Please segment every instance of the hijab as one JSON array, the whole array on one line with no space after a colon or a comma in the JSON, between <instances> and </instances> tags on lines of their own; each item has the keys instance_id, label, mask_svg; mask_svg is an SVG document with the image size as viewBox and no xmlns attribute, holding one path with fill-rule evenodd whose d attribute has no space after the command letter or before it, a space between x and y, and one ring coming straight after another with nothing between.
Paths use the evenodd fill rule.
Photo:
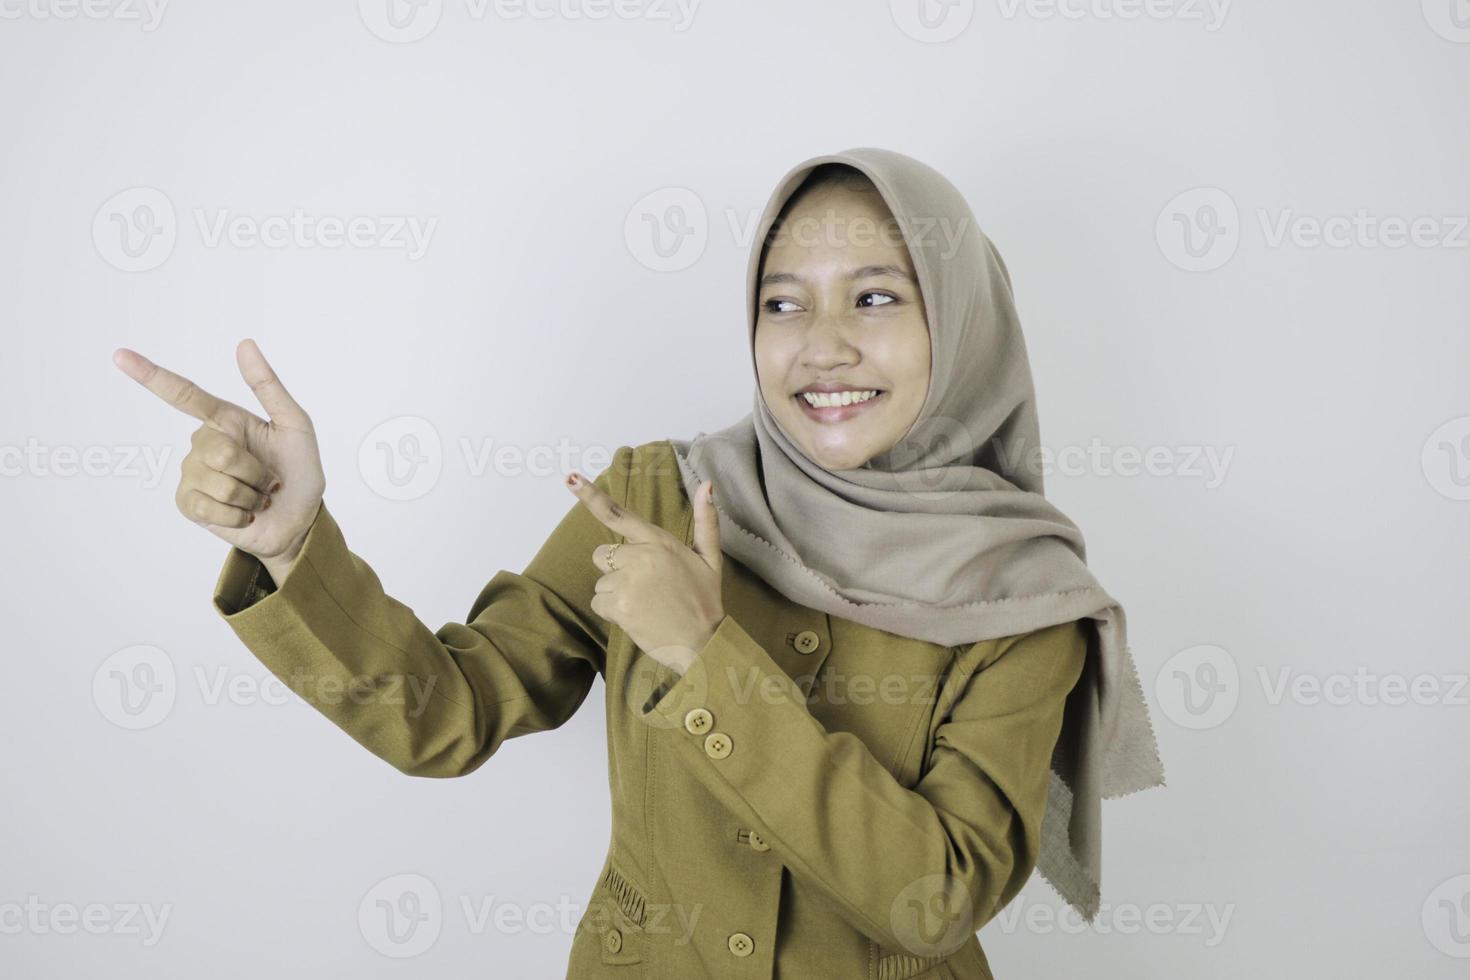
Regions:
<instances>
[{"instance_id":1,"label":"hijab","mask_svg":"<svg viewBox=\"0 0 1470 980\"><path fill-rule=\"evenodd\" d=\"M911 256L928 321L932 357L928 391L915 422L894 446L855 469L828 470L812 461L772 416L757 382L752 413L725 429L672 442L690 500L703 482L714 479L722 548L793 602L881 630L946 646L967 645L1085 619L1088 651L1081 677L1069 696L1052 760L1037 870L1089 924L1099 910L1101 877L1101 801L1164 784L1164 774L1137 671L1127 644L1124 608L1101 587L1086 564L1084 540L1077 526L1045 498L1035 454L1040 448L1038 418L1029 363L1006 265L955 186L930 166L892 150L864 147L809 158L786 173L771 196L758 224L749 259L746 294L753 371L758 283L765 243L788 199L819 164L838 163L854 167L871 181L892 213Z\"/></svg>"}]
</instances>

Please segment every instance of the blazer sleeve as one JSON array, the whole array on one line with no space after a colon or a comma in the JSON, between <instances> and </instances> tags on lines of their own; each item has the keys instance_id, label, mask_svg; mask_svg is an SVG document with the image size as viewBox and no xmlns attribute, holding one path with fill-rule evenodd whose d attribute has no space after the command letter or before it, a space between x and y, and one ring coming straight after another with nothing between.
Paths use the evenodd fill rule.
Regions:
<instances>
[{"instance_id":1,"label":"blazer sleeve","mask_svg":"<svg viewBox=\"0 0 1470 980\"><path fill-rule=\"evenodd\" d=\"M480 591L464 623L450 622L433 631L407 606L385 593L373 569L350 549L324 500L297 556L279 589L256 557L232 547L220 572L213 599L215 609L250 651L280 680L363 746L407 775L434 777L460 776L476 769L508 738L558 727L580 706L605 661L609 625L590 606L599 572L590 559L593 548L617 538L576 500L523 572L498 571ZM619 447L611 465L593 481L617 500L625 500L628 447Z\"/></svg>"},{"instance_id":2,"label":"blazer sleeve","mask_svg":"<svg viewBox=\"0 0 1470 980\"><path fill-rule=\"evenodd\" d=\"M826 730L810 713L801 690L737 621L727 614L688 672L669 677L646 705L674 733L680 759L729 810L761 834L792 874L816 886L855 929L884 945L922 955L948 955L1014 898L1035 868L1049 784L1051 756L1060 733L1066 701L1083 668L1088 644L1080 620L973 645L961 694L936 729L926 767L912 790L901 784L854 733ZM704 735L689 734L683 719L697 707L713 715ZM923 921L929 909L957 920L942 942L935 921ZM712 753L706 742L716 731L725 736Z\"/></svg>"}]
</instances>

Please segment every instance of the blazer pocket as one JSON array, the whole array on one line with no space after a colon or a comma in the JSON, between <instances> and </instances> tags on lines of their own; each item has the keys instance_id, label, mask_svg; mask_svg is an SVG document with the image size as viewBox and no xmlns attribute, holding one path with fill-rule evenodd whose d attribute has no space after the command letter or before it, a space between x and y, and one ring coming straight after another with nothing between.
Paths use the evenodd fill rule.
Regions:
<instances>
[{"instance_id":1,"label":"blazer pocket","mask_svg":"<svg viewBox=\"0 0 1470 980\"><path fill-rule=\"evenodd\" d=\"M639 964L646 958L648 937L643 925L646 914L646 903L640 889L622 873L609 856L579 927L598 948L600 961L604 964L617 966ZM628 976L641 975L641 971L626 971Z\"/></svg>"},{"instance_id":2,"label":"blazer pocket","mask_svg":"<svg viewBox=\"0 0 1470 980\"><path fill-rule=\"evenodd\" d=\"M589 938L598 945L601 963L609 965L631 965L643 963L645 955L646 935L642 929L619 908L603 889L599 888L582 925L589 933Z\"/></svg>"}]
</instances>

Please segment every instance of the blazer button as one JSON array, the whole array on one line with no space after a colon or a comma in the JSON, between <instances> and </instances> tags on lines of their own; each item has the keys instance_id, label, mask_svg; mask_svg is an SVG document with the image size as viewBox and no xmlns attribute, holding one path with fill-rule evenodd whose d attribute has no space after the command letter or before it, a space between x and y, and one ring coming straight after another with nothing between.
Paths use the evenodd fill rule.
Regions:
<instances>
[{"instance_id":1,"label":"blazer button","mask_svg":"<svg viewBox=\"0 0 1470 980\"><path fill-rule=\"evenodd\" d=\"M709 731L713 723L712 714L705 708L694 708L687 712L684 719L686 730L693 734L703 734Z\"/></svg>"},{"instance_id":2,"label":"blazer button","mask_svg":"<svg viewBox=\"0 0 1470 980\"><path fill-rule=\"evenodd\" d=\"M810 654L818 649L820 641L817 633L811 630L804 630L795 635L794 646L798 653L805 655Z\"/></svg>"},{"instance_id":3,"label":"blazer button","mask_svg":"<svg viewBox=\"0 0 1470 980\"><path fill-rule=\"evenodd\" d=\"M729 936L727 943L729 949L736 957L747 957L753 952L753 939L743 932L737 932Z\"/></svg>"},{"instance_id":4,"label":"blazer button","mask_svg":"<svg viewBox=\"0 0 1470 980\"><path fill-rule=\"evenodd\" d=\"M749 844L755 850L761 852L769 851L771 849L756 832L752 831L749 834Z\"/></svg>"},{"instance_id":5,"label":"blazer button","mask_svg":"<svg viewBox=\"0 0 1470 980\"><path fill-rule=\"evenodd\" d=\"M604 943L608 952L616 954L621 950L623 945L623 938L619 929L615 928L609 928L604 937Z\"/></svg>"},{"instance_id":6,"label":"blazer button","mask_svg":"<svg viewBox=\"0 0 1470 980\"><path fill-rule=\"evenodd\" d=\"M722 759L728 756L732 749L732 739L725 733L717 731L706 735L704 742L704 749L707 755L714 759Z\"/></svg>"}]
</instances>

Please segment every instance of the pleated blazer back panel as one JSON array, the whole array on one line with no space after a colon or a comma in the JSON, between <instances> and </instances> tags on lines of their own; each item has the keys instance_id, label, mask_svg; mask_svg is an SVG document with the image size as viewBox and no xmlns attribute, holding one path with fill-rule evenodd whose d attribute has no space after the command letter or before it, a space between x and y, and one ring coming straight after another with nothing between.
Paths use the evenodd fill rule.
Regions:
<instances>
[{"instance_id":1,"label":"pleated blazer back panel","mask_svg":"<svg viewBox=\"0 0 1470 980\"><path fill-rule=\"evenodd\" d=\"M280 679L363 746L405 774L455 777L475 771L511 737L558 728L583 702L600 674L605 688L612 831L572 943L567 978L831 978L880 980L993 978L975 932L1016 896L1036 866L1052 755L1087 652L1081 621L958 647L940 646L859 625L790 602L726 554L722 590L726 617L683 676L642 654L623 631L592 611L596 546L622 540L576 501L523 572L497 571L475 599L466 621L431 629L383 589L373 569L351 550L324 501L283 587L277 588L256 558L232 547L215 585L214 606L248 649ZM693 512L668 441L621 447L594 482L627 509L692 544ZM341 695L386 678L429 698Z\"/></svg>"}]
</instances>

